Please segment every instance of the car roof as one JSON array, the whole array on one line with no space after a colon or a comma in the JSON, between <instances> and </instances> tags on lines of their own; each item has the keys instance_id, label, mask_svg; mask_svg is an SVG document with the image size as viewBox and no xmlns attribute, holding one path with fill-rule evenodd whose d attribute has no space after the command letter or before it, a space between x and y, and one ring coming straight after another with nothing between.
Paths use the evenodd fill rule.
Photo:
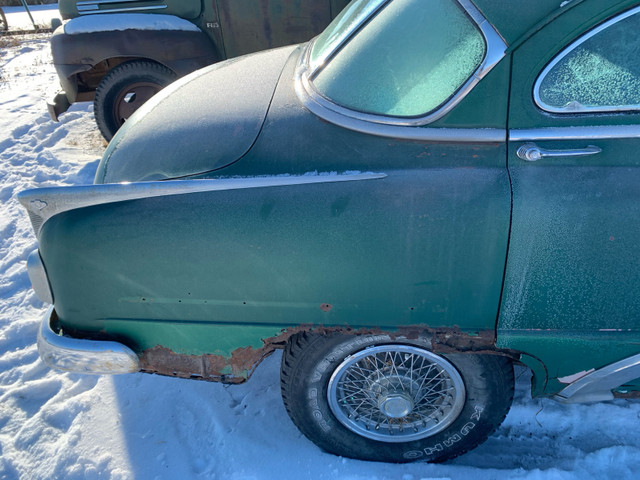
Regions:
<instances>
[{"instance_id":1,"label":"car roof","mask_svg":"<svg viewBox=\"0 0 640 480\"><path fill-rule=\"evenodd\" d=\"M602 12L618 5L632 5L638 1L636 0L536 0L472 0L477 7L502 36L506 42L511 47L523 40L564 12L580 4L596 4Z\"/></svg>"}]
</instances>

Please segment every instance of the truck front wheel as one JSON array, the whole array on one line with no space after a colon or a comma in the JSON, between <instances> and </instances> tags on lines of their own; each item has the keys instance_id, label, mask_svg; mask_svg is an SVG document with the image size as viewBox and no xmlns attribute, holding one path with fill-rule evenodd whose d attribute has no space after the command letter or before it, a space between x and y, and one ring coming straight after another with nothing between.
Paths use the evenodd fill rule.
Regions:
<instances>
[{"instance_id":1,"label":"truck front wheel","mask_svg":"<svg viewBox=\"0 0 640 480\"><path fill-rule=\"evenodd\" d=\"M94 115L100 131L106 140L110 141L116 132L129 117L144 103L159 91L177 78L176 74L165 66L153 62L142 60L135 60L120 64L104 76L97 88L94 100Z\"/></svg>"}]
</instances>

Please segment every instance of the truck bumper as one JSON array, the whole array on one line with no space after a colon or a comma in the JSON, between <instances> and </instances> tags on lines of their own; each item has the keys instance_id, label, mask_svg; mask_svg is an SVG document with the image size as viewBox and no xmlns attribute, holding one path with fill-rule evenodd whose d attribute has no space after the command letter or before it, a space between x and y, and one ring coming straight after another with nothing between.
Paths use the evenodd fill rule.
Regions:
<instances>
[{"instance_id":1,"label":"truck bumper","mask_svg":"<svg viewBox=\"0 0 640 480\"><path fill-rule=\"evenodd\" d=\"M48 111L50 116L53 121L58 122L59 120L59 115L67 111L71 105L65 92L64 91L60 91L50 99L47 102Z\"/></svg>"},{"instance_id":2,"label":"truck bumper","mask_svg":"<svg viewBox=\"0 0 640 480\"><path fill-rule=\"evenodd\" d=\"M52 305L44 317L38 333L37 344L40 357L45 364L58 370L77 373L92 374L119 374L136 372L140 370L138 357L130 348L117 342L79 339L55 333L51 325L57 323L58 317Z\"/></svg>"}]
</instances>

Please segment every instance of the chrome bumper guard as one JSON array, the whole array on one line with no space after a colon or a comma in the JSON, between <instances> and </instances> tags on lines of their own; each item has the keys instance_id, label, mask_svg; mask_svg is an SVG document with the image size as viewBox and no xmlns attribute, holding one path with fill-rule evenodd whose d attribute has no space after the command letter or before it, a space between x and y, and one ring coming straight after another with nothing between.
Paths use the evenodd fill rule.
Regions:
<instances>
[{"instance_id":1,"label":"chrome bumper guard","mask_svg":"<svg viewBox=\"0 0 640 480\"><path fill-rule=\"evenodd\" d=\"M57 315L52 305L50 306L38 332L37 345L40 357L46 365L55 369L68 372L91 374L113 374L132 373L140 370L138 357L130 348L117 342L109 341L98 341L68 337L56 334L51 327L52 322L57 321Z\"/></svg>"}]
</instances>

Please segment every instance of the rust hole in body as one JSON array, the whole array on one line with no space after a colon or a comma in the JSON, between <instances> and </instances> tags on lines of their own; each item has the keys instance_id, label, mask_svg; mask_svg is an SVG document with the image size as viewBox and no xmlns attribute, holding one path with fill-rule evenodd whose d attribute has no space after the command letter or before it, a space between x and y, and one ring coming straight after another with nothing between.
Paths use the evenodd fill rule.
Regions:
<instances>
[{"instance_id":1,"label":"rust hole in body","mask_svg":"<svg viewBox=\"0 0 640 480\"><path fill-rule=\"evenodd\" d=\"M333 305L327 303L323 303L320 305L320 309L325 312L326 312L330 311L333 307Z\"/></svg>"}]
</instances>

